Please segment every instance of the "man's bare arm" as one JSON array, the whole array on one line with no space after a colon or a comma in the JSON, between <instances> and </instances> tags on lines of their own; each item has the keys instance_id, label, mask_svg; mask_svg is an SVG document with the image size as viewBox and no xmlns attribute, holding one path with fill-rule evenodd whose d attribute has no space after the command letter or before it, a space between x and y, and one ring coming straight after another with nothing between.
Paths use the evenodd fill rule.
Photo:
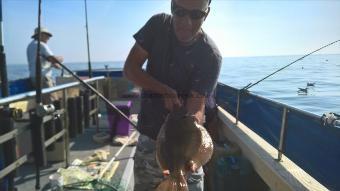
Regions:
<instances>
[{"instance_id":1,"label":"man's bare arm","mask_svg":"<svg viewBox=\"0 0 340 191\"><path fill-rule=\"evenodd\" d=\"M53 67L60 69L62 67L58 64L59 62L62 63L64 59L62 58L64 57L58 56L48 56L46 59L50 62L51 62Z\"/></svg>"},{"instance_id":2,"label":"man's bare arm","mask_svg":"<svg viewBox=\"0 0 340 191\"><path fill-rule=\"evenodd\" d=\"M124 73L125 77L137 85L147 90L160 94L164 95L165 107L171 111L177 104L179 107L180 103L176 91L164 84L155 79L144 71L142 68L143 65L148 58L148 52L143 49L138 43L135 43L130 52L125 63L124 68Z\"/></svg>"},{"instance_id":3,"label":"man's bare arm","mask_svg":"<svg viewBox=\"0 0 340 191\"><path fill-rule=\"evenodd\" d=\"M204 116L205 110L205 105L206 97L194 91L191 91L190 93L190 97L187 99L186 108L189 114L195 117L196 121L202 126L205 121L205 114Z\"/></svg>"},{"instance_id":4,"label":"man's bare arm","mask_svg":"<svg viewBox=\"0 0 340 191\"><path fill-rule=\"evenodd\" d=\"M191 94L187 101L186 105L185 105L189 115L192 115L195 119L198 124L203 125L205 121L205 117L204 112L205 114L205 103L206 97L201 95L198 93L194 91L191 91L190 94ZM192 172L197 172L198 167L196 163L193 163L193 161L189 161L187 164L187 168Z\"/></svg>"}]
</instances>

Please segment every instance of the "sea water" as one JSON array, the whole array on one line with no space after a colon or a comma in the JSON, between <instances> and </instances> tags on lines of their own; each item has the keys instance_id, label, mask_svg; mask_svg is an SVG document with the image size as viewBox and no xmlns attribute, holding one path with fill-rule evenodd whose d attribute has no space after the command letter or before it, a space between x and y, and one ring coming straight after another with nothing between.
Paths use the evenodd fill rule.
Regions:
<instances>
[{"instance_id":1,"label":"sea water","mask_svg":"<svg viewBox=\"0 0 340 191\"><path fill-rule=\"evenodd\" d=\"M301 60L261 82L249 89L253 93L294 107L303 110L319 115L328 112L340 113L340 54L334 54L330 55L312 55ZM293 56L240 57L233 57L223 58L221 70L218 81L233 87L242 88L250 83L254 83L279 69L301 57L298 54ZM8 76L10 80L28 77L28 69L27 64L8 64ZM124 62L92 62L92 69L101 68L102 70L106 66L110 68L121 68ZM87 69L87 63L67 63L65 64L73 70ZM303 92L298 92L299 88L307 89L307 93ZM60 75L60 71L54 70L54 76ZM307 86L307 83L314 84L314 86Z\"/></svg>"}]
</instances>

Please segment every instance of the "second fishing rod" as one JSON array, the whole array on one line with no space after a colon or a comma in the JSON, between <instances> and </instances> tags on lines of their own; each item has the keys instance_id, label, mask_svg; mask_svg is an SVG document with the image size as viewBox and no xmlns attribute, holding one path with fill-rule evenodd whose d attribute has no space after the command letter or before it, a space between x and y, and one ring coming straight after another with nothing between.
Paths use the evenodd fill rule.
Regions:
<instances>
[{"instance_id":1,"label":"second fishing rod","mask_svg":"<svg viewBox=\"0 0 340 191\"><path fill-rule=\"evenodd\" d=\"M239 90L238 89L237 97L236 120L235 124L237 124L239 120L240 101L241 97L240 99L241 94L247 91L252 87L256 85L277 73L283 70L297 62L304 59L305 58L325 48L340 42L340 40L336 40L317 49L307 54L306 54L290 63L284 66L277 70L266 76L254 83L250 83Z\"/></svg>"}]
</instances>

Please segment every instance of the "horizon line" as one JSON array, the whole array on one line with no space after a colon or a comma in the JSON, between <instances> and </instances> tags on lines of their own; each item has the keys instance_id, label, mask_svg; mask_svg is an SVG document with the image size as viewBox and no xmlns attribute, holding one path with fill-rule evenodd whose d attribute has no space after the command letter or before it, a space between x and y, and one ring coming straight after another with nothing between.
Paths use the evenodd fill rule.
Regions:
<instances>
[{"instance_id":1,"label":"horizon line","mask_svg":"<svg viewBox=\"0 0 340 191\"><path fill-rule=\"evenodd\" d=\"M222 56L222 58L246 58L263 57L272 57L295 56L299 56L308 55L306 54L284 54L280 55L257 55L249 56L251 55L237 56ZM91 61L92 63L95 62L96 64L101 63L121 63L126 61L124 60L108 60L106 61ZM316 53L309 56L318 55L340 55L340 53ZM89 61L74 61L70 62L63 62L66 64L73 64L86 63ZM11 63L11 65L27 65L27 62L23 63ZM6 65L10 65L9 63Z\"/></svg>"}]
</instances>

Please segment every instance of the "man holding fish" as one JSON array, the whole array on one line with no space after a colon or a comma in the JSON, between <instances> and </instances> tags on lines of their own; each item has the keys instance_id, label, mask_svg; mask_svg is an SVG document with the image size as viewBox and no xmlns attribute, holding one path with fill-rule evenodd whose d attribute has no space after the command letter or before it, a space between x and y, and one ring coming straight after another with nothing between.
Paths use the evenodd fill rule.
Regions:
<instances>
[{"instance_id":1,"label":"man holding fish","mask_svg":"<svg viewBox=\"0 0 340 191\"><path fill-rule=\"evenodd\" d=\"M221 64L221 56L215 44L201 28L210 11L210 0L172 0L171 5L172 15L160 14L152 16L149 20L134 36L136 41L127 58L124 68L124 75L134 83L142 88L141 103L141 110L138 117L138 130L141 134L138 141L135 157L135 191L154 190L158 187L158 191L163 189L170 190L203 190L203 180L204 174L201 166L209 160L212 152L212 145L210 137L202 126L209 118L209 111L213 111L215 107L214 93ZM177 181L177 186L164 186L163 177L169 173L172 180ZM147 59L146 71L141 68ZM187 180L182 182L183 176ZM179 184L185 184L182 188ZM162 128L162 133L159 133Z\"/></svg>"}]
</instances>

